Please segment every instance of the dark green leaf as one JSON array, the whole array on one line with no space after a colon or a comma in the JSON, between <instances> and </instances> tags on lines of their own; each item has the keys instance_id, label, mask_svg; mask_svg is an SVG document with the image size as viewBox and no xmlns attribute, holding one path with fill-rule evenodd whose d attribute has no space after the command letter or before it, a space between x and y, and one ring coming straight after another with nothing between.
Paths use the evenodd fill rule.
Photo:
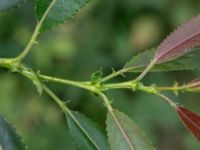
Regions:
<instances>
[{"instance_id":1,"label":"dark green leaf","mask_svg":"<svg viewBox=\"0 0 200 150\"><path fill-rule=\"evenodd\" d=\"M25 145L22 143L21 138L16 132L16 130L5 120L1 114L0 115L0 150L26 150Z\"/></svg>"},{"instance_id":2,"label":"dark green leaf","mask_svg":"<svg viewBox=\"0 0 200 150\"><path fill-rule=\"evenodd\" d=\"M88 4L90 0L57 0L57 1L50 11L45 20L40 30L41 32L44 31L51 29L56 26L63 23L68 20L72 18L77 12L79 12L82 7ZM40 20L50 4L53 0L37 0L36 8L36 12L38 20Z\"/></svg>"},{"instance_id":3,"label":"dark green leaf","mask_svg":"<svg viewBox=\"0 0 200 150\"><path fill-rule=\"evenodd\" d=\"M7 9L16 5L18 5L26 0L0 0L0 11L6 10Z\"/></svg>"},{"instance_id":4,"label":"dark green leaf","mask_svg":"<svg viewBox=\"0 0 200 150\"><path fill-rule=\"evenodd\" d=\"M66 114L67 119L71 136L73 137L78 148L78 149L85 150L108 150L109 148L107 141L107 139L105 135L97 124L96 125L93 121L86 117L84 115L74 111L69 111L73 114L72 115ZM73 117L74 115L74 119Z\"/></svg>"},{"instance_id":5,"label":"dark green leaf","mask_svg":"<svg viewBox=\"0 0 200 150\"><path fill-rule=\"evenodd\" d=\"M196 47L198 48L195 48L189 53L171 61L165 62L158 64L155 65L150 71L150 72L165 71L173 71L184 70L199 69L200 67L199 56L200 58L200 47ZM154 57L155 49L151 50L148 50L133 57L125 66L125 68L129 68L130 72L142 72L144 69Z\"/></svg>"},{"instance_id":6,"label":"dark green leaf","mask_svg":"<svg viewBox=\"0 0 200 150\"><path fill-rule=\"evenodd\" d=\"M124 132L129 139L129 143L130 141L134 148L134 150L154 150L154 149L150 142L145 138L144 134L136 123L130 118L125 114L116 110L114 110L114 113L121 127L124 131ZM116 125L116 123L112 116L109 114L108 113L106 122L107 124L107 130L109 139L110 147L111 145L111 150L129 150L131 149L127 141L124 137L118 125Z\"/></svg>"}]
</instances>

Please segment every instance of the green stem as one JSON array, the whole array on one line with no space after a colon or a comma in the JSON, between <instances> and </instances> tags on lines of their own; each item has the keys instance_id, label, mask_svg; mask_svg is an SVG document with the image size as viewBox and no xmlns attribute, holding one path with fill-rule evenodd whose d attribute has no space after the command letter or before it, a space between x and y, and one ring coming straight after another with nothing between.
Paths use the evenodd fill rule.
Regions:
<instances>
[{"instance_id":1,"label":"green stem","mask_svg":"<svg viewBox=\"0 0 200 150\"><path fill-rule=\"evenodd\" d=\"M101 83L105 82L117 76L122 75L124 74L122 73L125 73L134 68L130 67L128 68L124 68L117 71L115 71L111 74L105 77L101 80Z\"/></svg>"},{"instance_id":2,"label":"green stem","mask_svg":"<svg viewBox=\"0 0 200 150\"><path fill-rule=\"evenodd\" d=\"M130 87L130 82L132 85L136 85L148 72L154 65L156 61L156 59L153 59L151 62L144 70L136 79L129 81L121 83L107 85L107 88L111 87L112 88L124 88L124 86L124 84L127 85L127 82L129 84L128 87L125 87L126 88L130 88L129 85ZM124 68L118 71L114 72L111 74L103 78L100 82L101 83L102 83L111 79L117 76L129 71L130 70L135 69L131 67L127 68Z\"/></svg>"},{"instance_id":3,"label":"green stem","mask_svg":"<svg viewBox=\"0 0 200 150\"><path fill-rule=\"evenodd\" d=\"M139 90L147 93L154 94L155 94L162 91L182 91L195 92L199 92L199 90L195 91L196 90L189 90L190 86L188 85L179 86L175 87L158 87L153 85L149 86L146 86L141 83L142 82L137 82L129 81L117 83L105 84L103 84L99 86L93 85L89 82L84 82L69 80L53 77L45 75L39 74L38 73L39 78L45 80L57 83L66 84L64 85L69 85L77 87L88 90L88 91L93 92L98 94L98 91L105 91L117 89L130 89L134 91Z\"/></svg>"},{"instance_id":4,"label":"green stem","mask_svg":"<svg viewBox=\"0 0 200 150\"><path fill-rule=\"evenodd\" d=\"M169 104L174 108L176 107L176 104L170 99L164 95L160 93L157 93L156 95L163 99L163 100Z\"/></svg>"},{"instance_id":5,"label":"green stem","mask_svg":"<svg viewBox=\"0 0 200 150\"><path fill-rule=\"evenodd\" d=\"M144 86L142 83L138 82L135 82L138 80L133 80L117 83L104 84L100 84L92 85L91 82L86 82L76 81L59 78L54 77L41 74L37 74L40 79L62 84L69 85L85 89L91 92L98 93L98 91L105 91L113 89L123 89L140 90L149 93L154 93L162 91L182 91L197 92L193 90L189 90L190 86L190 85L177 86L167 87L148 86ZM13 59L0 59L0 66L10 69L13 69L15 65L13 62ZM18 64L18 67L14 71L22 74L22 76L25 71L26 76L27 75L32 76L32 71L23 65Z\"/></svg>"},{"instance_id":6,"label":"green stem","mask_svg":"<svg viewBox=\"0 0 200 150\"><path fill-rule=\"evenodd\" d=\"M44 13L42 17L36 26L32 36L24 50L15 58L16 63L17 62L19 62L26 57L32 47L36 40L39 34L39 31L45 19L52 8L56 2L58 0L52 0L52 1Z\"/></svg>"},{"instance_id":7,"label":"green stem","mask_svg":"<svg viewBox=\"0 0 200 150\"><path fill-rule=\"evenodd\" d=\"M150 63L145 69L135 80L139 81L143 79L143 78L149 71L154 65L156 61L156 59L153 59Z\"/></svg>"},{"instance_id":8,"label":"green stem","mask_svg":"<svg viewBox=\"0 0 200 150\"><path fill-rule=\"evenodd\" d=\"M81 124L76 118L71 111L62 100L51 91L47 86L43 84L43 88L46 93L59 105L63 112L67 114L75 123L85 135L98 150L100 150L99 146L95 143L95 142L87 132Z\"/></svg>"},{"instance_id":9,"label":"green stem","mask_svg":"<svg viewBox=\"0 0 200 150\"><path fill-rule=\"evenodd\" d=\"M96 89L92 84L91 86L90 82L85 82L75 81L63 79L49 76L40 74L38 74L38 77L41 79L53 82L60 83L67 85L69 85L81 88L88 90L92 92L95 92L96 90Z\"/></svg>"},{"instance_id":10,"label":"green stem","mask_svg":"<svg viewBox=\"0 0 200 150\"><path fill-rule=\"evenodd\" d=\"M123 68L117 71L115 71L109 75L104 77L100 82L101 83L105 82L111 79L120 75L124 76L122 75L125 73L130 72L130 71L141 67L145 67L145 65L139 65L141 66L137 66L131 67ZM142 75L141 73L139 78L138 76L138 80L140 77L140 80L145 76L148 71L152 68L155 63L156 60L155 60L151 61L151 62L148 66L147 65L144 71L143 70Z\"/></svg>"},{"instance_id":11,"label":"green stem","mask_svg":"<svg viewBox=\"0 0 200 150\"><path fill-rule=\"evenodd\" d=\"M47 86L43 84L43 88L46 93L58 104L60 108L64 111L64 107L66 109L68 109L65 105L63 101L58 98Z\"/></svg>"},{"instance_id":12,"label":"green stem","mask_svg":"<svg viewBox=\"0 0 200 150\"><path fill-rule=\"evenodd\" d=\"M0 66L8 69L12 69L14 65L15 65L14 60L13 58L0 58Z\"/></svg>"},{"instance_id":13,"label":"green stem","mask_svg":"<svg viewBox=\"0 0 200 150\"><path fill-rule=\"evenodd\" d=\"M69 85L81 88L88 90L92 92L96 92L97 90L97 88L89 82L85 82L69 80L65 79L59 78L54 77L41 74L37 74L37 75L40 79L49 81L53 82L60 83L67 85ZM18 64L17 70L14 72L17 72L22 75L27 77L31 77L34 76L33 73L35 74L32 70L21 64ZM12 69L13 65L13 59L0 59L0 66L1 66L8 69ZM31 80L32 80L32 78L28 78Z\"/></svg>"},{"instance_id":14,"label":"green stem","mask_svg":"<svg viewBox=\"0 0 200 150\"><path fill-rule=\"evenodd\" d=\"M133 88L137 85L135 84L136 85L132 84L133 83L129 81L127 82L114 83L108 84L102 84L102 90L105 91L111 89L135 89Z\"/></svg>"},{"instance_id":15,"label":"green stem","mask_svg":"<svg viewBox=\"0 0 200 150\"><path fill-rule=\"evenodd\" d=\"M182 91L187 89L188 87L189 89L189 86L183 85L184 86L172 87L174 86L170 87L155 87L156 90L161 91Z\"/></svg>"}]
</instances>

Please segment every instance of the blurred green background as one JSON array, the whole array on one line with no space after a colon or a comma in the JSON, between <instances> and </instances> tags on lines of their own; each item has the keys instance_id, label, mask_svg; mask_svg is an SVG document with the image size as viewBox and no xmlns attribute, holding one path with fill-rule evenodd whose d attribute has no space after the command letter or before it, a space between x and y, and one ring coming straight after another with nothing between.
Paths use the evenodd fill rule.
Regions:
<instances>
[{"instance_id":1,"label":"blurred green background","mask_svg":"<svg viewBox=\"0 0 200 150\"><path fill-rule=\"evenodd\" d=\"M32 67L35 71L40 70L41 73L74 80L89 80L92 73L102 67L104 76L112 72L111 68L120 69L132 56L149 48L155 47L175 28L200 12L200 0L93 0L93 2L83 9L76 17L62 25L51 31L41 34L38 40L38 44L34 45L33 49L25 61L26 65ZM18 75L9 73L7 70L0 69L0 111L16 126L18 131L23 137L30 149L35 150L74 150L75 147L69 134L64 116L60 110L46 94L39 96L31 82L24 78ZM108 93L109 97L114 100L114 107L126 113L134 119L142 128L158 150L198 150L200 146L196 139L191 136L182 124L173 109L158 98L150 95L139 92L134 92L123 90L117 90ZM34 11L34 0L26 0L28 1L19 8L10 10L6 12L0 13L0 57L7 57L16 56L24 47L28 41L34 29L36 23ZM106 111L99 98L83 90L71 87L50 83L48 84L62 100L69 100L68 107L79 111L96 121L105 129L105 125ZM145 78L144 83L149 85L155 83L162 86L167 85L172 85L176 81L183 83L197 77L200 72L196 71L185 71L181 72L151 73ZM177 97L170 93L165 93L172 99L196 112L200 113L199 94L182 94ZM136 76L138 74L129 74L126 78L127 80ZM125 80L124 78L118 78L113 81L120 81Z\"/></svg>"}]
</instances>

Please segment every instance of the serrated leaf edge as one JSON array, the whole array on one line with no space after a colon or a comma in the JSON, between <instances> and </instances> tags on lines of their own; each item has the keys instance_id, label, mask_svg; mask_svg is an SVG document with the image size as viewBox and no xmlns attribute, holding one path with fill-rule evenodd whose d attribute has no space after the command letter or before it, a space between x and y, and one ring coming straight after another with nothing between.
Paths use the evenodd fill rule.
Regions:
<instances>
[{"instance_id":1,"label":"serrated leaf edge","mask_svg":"<svg viewBox=\"0 0 200 150\"><path fill-rule=\"evenodd\" d=\"M130 61L127 62L123 68L127 68L126 67L128 68L125 70L129 70L126 72L138 73L143 71L134 71L134 69L138 69L144 67L145 70L145 67L149 64L145 65L140 65L131 67L127 67L129 63L132 63L130 62L134 59L136 59L140 57L146 53L150 52L150 53L156 50L157 49L149 49L147 50L146 50L137 54L138 55L134 55L130 60ZM200 68L199 68L195 66L196 67L185 67L184 69L182 68L176 68L168 70L164 70L160 69L153 70L154 67L151 68L153 69L148 72L170 72L175 71L190 70L200 69ZM175 61L175 60L180 58L183 57L183 56L181 56L175 59L171 60L170 60L163 62L165 61L155 64L155 68L156 66L157 65L161 65L166 63L170 63L170 61ZM192 48L194 49L190 52L198 51L200 47L195 47L197 48ZM184 56L185 58L188 54L189 55L189 53L185 55ZM179 63L177 62L172 62L175 63Z\"/></svg>"},{"instance_id":2,"label":"serrated leaf edge","mask_svg":"<svg viewBox=\"0 0 200 150\"><path fill-rule=\"evenodd\" d=\"M91 121L93 120L76 111L74 111L70 110L70 114L71 113L70 115L67 111L65 114L67 118L68 115L80 129L87 138L92 144L94 146L99 150L101 150L101 148L99 148L99 144L98 146L95 141L92 137L91 135L90 137L90 133L89 135L86 129L85 131L85 127L81 125L79 121L76 119L73 113L77 113L79 115L83 116L93 123L95 126L97 128L102 131L104 130L100 128L98 124L93 121ZM73 116L74 117L71 116L72 114ZM78 126L80 125L81 127ZM78 125L77 123L78 121ZM75 118L75 121L74 119ZM71 131L70 132L71 134Z\"/></svg>"},{"instance_id":3,"label":"serrated leaf edge","mask_svg":"<svg viewBox=\"0 0 200 150\"><path fill-rule=\"evenodd\" d=\"M5 123L9 125L13 131L14 133L17 137L23 146L24 146L25 150L28 150L28 147L25 143L22 137L19 135L17 130L9 120L8 122L8 119L4 116L6 115L3 115L0 111L0 115L2 118L4 122L5 120Z\"/></svg>"},{"instance_id":4,"label":"serrated leaf edge","mask_svg":"<svg viewBox=\"0 0 200 150\"><path fill-rule=\"evenodd\" d=\"M134 122L138 129L139 127L140 131L140 134L141 132L142 136L144 136L147 141L146 137L146 134L142 131L144 130L141 130L140 126L136 123L135 122L135 121L126 114L122 112L117 110L118 109L113 109L114 114L115 112L123 114L123 115L133 122ZM110 137L108 130L107 132L108 142L110 145L111 143L110 139L111 140L109 137ZM152 141L147 140L151 143L148 144L151 144L152 148L153 146ZM108 127L108 122L106 118L106 127L107 125ZM108 112L107 114L107 118L109 114L110 115ZM156 150L155 146L154 149L155 150ZM106 130L107 130L107 126L106 128Z\"/></svg>"},{"instance_id":5,"label":"serrated leaf edge","mask_svg":"<svg viewBox=\"0 0 200 150\"><path fill-rule=\"evenodd\" d=\"M3 10L0 10L0 14L3 13L5 13L11 10L11 9L15 9L18 8L26 2L28 0L22 0L22 1L10 7Z\"/></svg>"},{"instance_id":6,"label":"serrated leaf edge","mask_svg":"<svg viewBox=\"0 0 200 150\"><path fill-rule=\"evenodd\" d=\"M174 44L174 46L172 46L165 51L164 51L160 49L163 45L164 43L166 48L166 41L170 42L167 40L172 39L172 36L175 35L177 36L178 33L182 33L180 31L180 29L185 28L186 28L186 25L191 25L188 27L192 28L192 22L194 27L194 21L200 17L200 15L198 15L194 17L187 22L179 26L173 31L163 40L159 46L157 51L156 52L154 56L154 59L158 60L155 62L158 63L167 62L173 60L182 56L186 54L191 52L194 49L191 49L199 45L200 43L200 41L197 42L192 44L186 48L184 49L182 48L183 53L178 52L176 57L175 55L170 58L165 58L162 60L160 60L160 58L168 53L170 53L170 51L182 45L193 38L199 35L200 33L200 31L196 32L197 33L193 32L193 34L186 38L185 39L183 34L182 39L181 41L179 38L179 43ZM159 57L159 53L161 54ZM197 23L196 21L195 23Z\"/></svg>"},{"instance_id":7,"label":"serrated leaf edge","mask_svg":"<svg viewBox=\"0 0 200 150\"><path fill-rule=\"evenodd\" d=\"M42 32L46 32L60 26L64 24L75 17L78 13L79 15L80 10L84 7L88 6L89 4L92 0L87 0L87 1L84 5L79 8L80 9L75 10L74 15L73 13L71 17L68 17L70 18L66 20L65 18L62 22L61 22L54 26L52 26L49 28L44 30L44 29L39 31ZM39 18L37 16L36 14L36 18ZM38 19L37 19L38 21L40 20ZM42 27L40 28L42 29ZM36 10L36 7L35 8ZM45 23L45 20L44 21Z\"/></svg>"}]
</instances>

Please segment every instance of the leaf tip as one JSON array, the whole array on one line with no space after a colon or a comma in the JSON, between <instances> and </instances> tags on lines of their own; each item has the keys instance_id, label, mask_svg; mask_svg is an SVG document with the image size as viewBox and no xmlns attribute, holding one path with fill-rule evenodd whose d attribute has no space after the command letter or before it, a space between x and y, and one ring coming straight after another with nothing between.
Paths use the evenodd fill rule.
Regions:
<instances>
[{"instance_id":1,"label":"leaf tip","mask_svg":"<svg viewBox=\"0 0 200 150\"><path fill-rule=\"evenodd\" d=\"M178 106L175 108L180 118L183 122L187 129L195 136L198 141L200 141L200 116L197 114L193 112L188 109L187 109L182 106Z\"/></svg>"}]
</instances>

